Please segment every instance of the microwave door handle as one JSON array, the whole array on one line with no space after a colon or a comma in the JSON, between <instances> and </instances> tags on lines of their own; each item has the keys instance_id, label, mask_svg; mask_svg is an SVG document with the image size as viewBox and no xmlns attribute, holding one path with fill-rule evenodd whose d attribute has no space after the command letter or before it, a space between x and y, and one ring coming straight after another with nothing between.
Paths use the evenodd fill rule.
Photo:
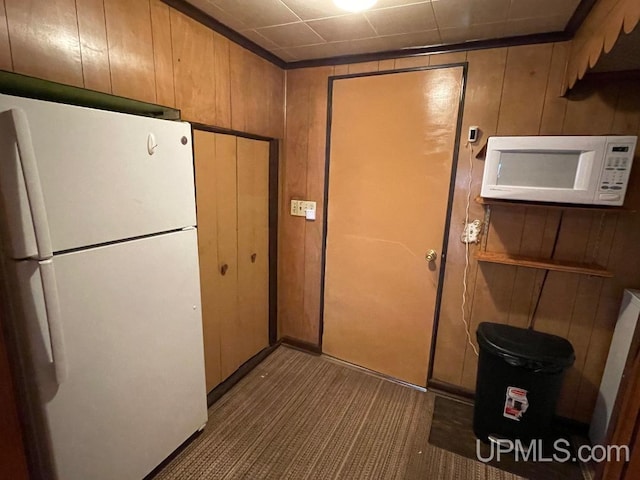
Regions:
<instances>
[{"instance_id":1,"label":"microwave door handle","mask_svg":"<svg viewBox=\"0 0 640 480\"><path fill-rule=\"evenodd\" d=\"M13 127L20 161L20 167L22 171L37 247L38 259L46 259L52 257L52 247L49 226L38 168L27 115L23 109L15 108L4 112L0 115L9 115L12 121L10 122Z\"/></svg>"},{"instance_id":2,"label":"microwave door handle","mask_svg":"<svg viewBox=\"0 0 640 480\"><path fill-rule=\"evenodd\" d=\"M51 351L52 353L56 383L60 385L65 382L68 376L68 370L64 342L64 338L61 319L61 312L55 271L53 259L48 259L39 262L39 267L41 278L47 323L49 331Z\"/></svg>"}]
</instances>

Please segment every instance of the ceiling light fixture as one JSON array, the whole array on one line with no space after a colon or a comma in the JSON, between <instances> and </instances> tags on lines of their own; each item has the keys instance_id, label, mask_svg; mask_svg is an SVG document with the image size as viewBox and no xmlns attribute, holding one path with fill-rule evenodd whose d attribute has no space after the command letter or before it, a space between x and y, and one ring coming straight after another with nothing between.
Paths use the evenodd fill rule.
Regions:
<instances>
[{"instance_id":1,"label":"ceiling light fixture","mask_svg":"<svg viewBox=\"0 0 640 480\"><path fill-rule=\"evenodd\" d=\"M352 12L358 12L366 10L372 7L378 0L334 0L335 5L345 10Z\"/></svg>"}]
</instances>

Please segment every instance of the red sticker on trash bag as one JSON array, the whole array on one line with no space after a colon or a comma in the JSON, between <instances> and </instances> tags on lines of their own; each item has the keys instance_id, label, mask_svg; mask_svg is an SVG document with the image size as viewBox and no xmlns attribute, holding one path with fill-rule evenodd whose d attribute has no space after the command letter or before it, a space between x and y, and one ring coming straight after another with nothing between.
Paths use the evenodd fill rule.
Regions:
<instances>
[{"instance_id":1,"label":"red sticker on trash bag","mask_svg":"<svg viewBox=\"0 0 640 480\"><path fill-rule=\"evenodd\" d=\"M528 408L529 405L527 397L527 390L516 387L510 387L507 388L506 394L506 398L503 415L504 417L519 421Z\"/></svg>"}]
</instances>

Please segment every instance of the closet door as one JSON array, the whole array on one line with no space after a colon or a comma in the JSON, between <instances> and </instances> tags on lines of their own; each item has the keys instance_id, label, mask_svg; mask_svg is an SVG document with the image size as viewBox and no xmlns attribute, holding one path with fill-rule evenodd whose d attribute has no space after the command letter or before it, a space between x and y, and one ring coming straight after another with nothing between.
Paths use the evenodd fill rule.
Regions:
<instances>
[{"instance_id":1,"label":"closet door","mask_svg":"<svg viewBox=\"0 0 640 480\"><path fill-rule=\"evenodd\" d=\"M220 347L220 324L217 311L217 295L216 290L219 282L218 239L217 198L215 186L216 170L215 166L216 148L216 135L208 132L194 130L194 155L197 210L198 243L202 310L203 333L205 364L206 388L208 392L221 382Z\"/></svg>"},{"instance_id":2,"label":"closet door","mask_svg":"<svg viewBox=\"0 0 640 480\"><path fill-rule=\"evenodd\" d=\"M236 178L236 137L195 130L194 135L194 145L199 253L206 380L207 391L211 390L232 373L239 365L236 358L236 346L238 310L237 293L238 279L237 256L237 201Z\"/></svg>"},{"instance_id":3,"label":"closet door","mask_svg":"<svg viewBox=\"0 0 640 480\"><path fill-rule=\"evenodd\" d=\"M236 346L240 364L248 360L268 345L269 301L269 226L268 222L269 192L269 142L241 138L237 138L237 184L238 238L238 315Z\"/></svg>"},{"instance_id":4,"label":"closet door","mask_svg":"<svg viewBox=\"0 0 640 480\"><path fill-rule=\"evenodd\" d=\"M269 339L269 143L225 134L219 134L195 130L194 135L194 150L196 174L196 189L203 326L207 391L211 390L228 377L244 363L267 346Z\"/></svg>"},{"instance_id":5,"label":"closet door","mask_svg":"<svg viewBox=\"0 0 640 480\"><path fill-rule=\"evenodd\" d=\"M241 332L238 328L238 290L237 231L238 227L237 216L237 146L236 137L231 135L215 134L216 139L215 158L215 176L214 181L216 193L217 217L217 232L218 270L217 281L215 285L215 311L220 323L221 376L223 381L229 376L240 366L242 362L237 352Z\"/></svg>"}]
</instances>

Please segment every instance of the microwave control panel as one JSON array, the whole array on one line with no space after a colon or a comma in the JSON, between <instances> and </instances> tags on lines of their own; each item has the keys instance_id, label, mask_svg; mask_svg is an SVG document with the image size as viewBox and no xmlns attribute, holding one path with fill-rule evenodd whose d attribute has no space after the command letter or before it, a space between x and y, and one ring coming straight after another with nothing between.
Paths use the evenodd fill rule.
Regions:
<instances>
[{"instance_id":1,"label":"microwave control panel","mask_svg":"<svg viewBox=\"0 0 640 480\"><path fill-rule=\"evenodd\" d=\"M634 151L633 145L609 144L608 147L599 186L599 199L603 201L610 201L614 202L624 197L629 177Z\"/></svg>"}]
</instances>

